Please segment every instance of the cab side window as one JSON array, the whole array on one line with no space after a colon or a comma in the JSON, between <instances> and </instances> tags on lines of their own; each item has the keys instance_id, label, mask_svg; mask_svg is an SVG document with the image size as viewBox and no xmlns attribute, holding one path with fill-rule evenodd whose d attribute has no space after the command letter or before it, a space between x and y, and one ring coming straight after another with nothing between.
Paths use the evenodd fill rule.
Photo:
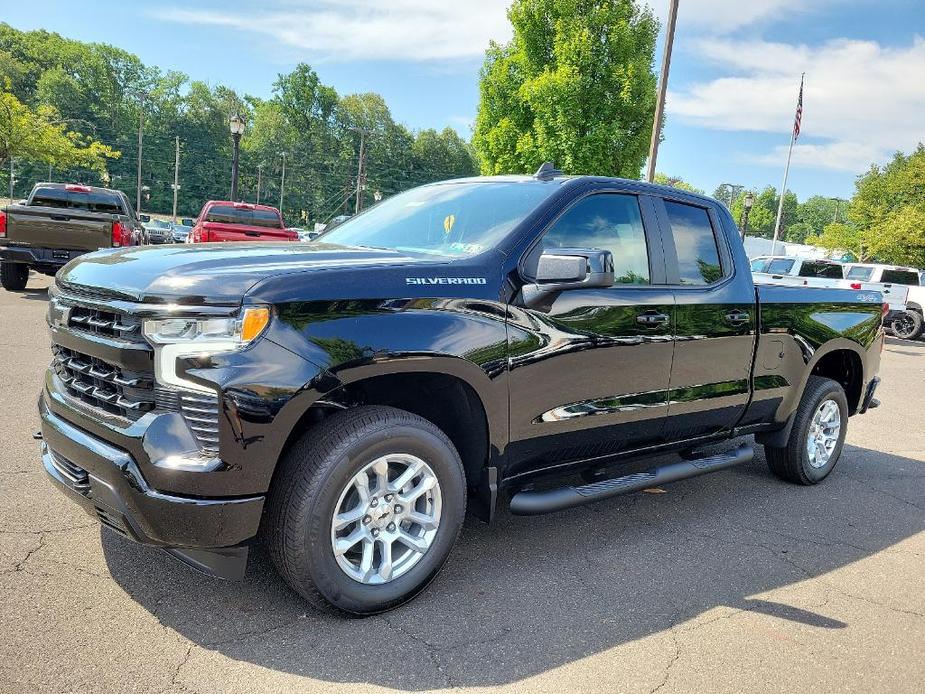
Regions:
<instances>
[{"instance_id":1,"label":"cab side window","mask_svg":"<svg viewBox=\"0 0 925 694\"><path fill-rule=\"evenodd\" d=\"M567 248L597 249L610 251L613 257L615 285L649 285L650 279L647 245L638 199L632 195L608 193L600 193L591 195L579 201L567 210L546 233L542 241L544 250Z\"/></svg>"},{"instance_id":2,"label":"cab side window","mask_svg":"<svg viewBox=\"0 0 925 694\"><path fill-rule=\"evenodd\" d=\"M710 285L722 279L724 272L720 259L716 236L706 209L686 204L666 200L664 203L667 211L670 228L674 238L677 256L680 281L681 285Z\"/></svg>"}]
</instances>

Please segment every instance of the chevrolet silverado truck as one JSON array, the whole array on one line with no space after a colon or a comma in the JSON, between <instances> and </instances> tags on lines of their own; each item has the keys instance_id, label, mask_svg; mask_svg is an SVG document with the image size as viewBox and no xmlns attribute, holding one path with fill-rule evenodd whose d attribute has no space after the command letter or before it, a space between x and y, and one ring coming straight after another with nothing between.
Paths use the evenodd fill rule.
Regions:
<instances>
[{"instance_id":1,"label":"chevrolet silverado truck","mask_svg":"<svg viewBox=\"0 0 925 694\"><path fill-rule=\"evenodd\" d=\"M54 183L37 183L24 203L12 205L0 211L0 280L6 290L20 290L26 287L30 269L52 276L64 265L77 256L103 248L137 245L141 242L142 228L127 197L120 191L74 184Z\"/></svg>"},{"instance_id":2,"label":"chevrolet silverado truck","mask_svg":"<svg viewBox=\"0 0 925 694\"><path fill-rule=\"evenodd\" d=\"M196 568L226 578L242 577L252 543L263 541L278 572L310 602L361 615L391 609L414 596L433 579L450 554L467 510L488 521L503 504L515 515L554 512L749 462L757 440L774 475L795 484L815 485L830 475L840 456L849 418L874 407L882 342L882 298L876 291L755 285L735 223L723 204L673 188L611 178L567 177L545 165L536 175L463 179L419 187L382 202L309 243L230 244L105 250L74 260L57 275L48 306L53 359L39 401L43 467L54 484L108 528L130 539L162 548Z\"/></svg>"}]
</instances>

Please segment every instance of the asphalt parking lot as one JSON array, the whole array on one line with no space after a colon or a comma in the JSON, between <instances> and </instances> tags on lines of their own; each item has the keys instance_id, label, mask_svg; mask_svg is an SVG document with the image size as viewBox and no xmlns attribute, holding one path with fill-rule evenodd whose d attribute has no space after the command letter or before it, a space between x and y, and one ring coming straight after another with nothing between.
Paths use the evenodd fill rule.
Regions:
<instances>
[{"instance_id":1,"label":"asphalt parking lot","mask_svg":"<svg viewBox=\"0 0 925 694\"><path fill-rule=\"evenodd\" d=\"M99 526L45 481L32 433L38 424L35 403L49 354L44 319L47 279L33 276L26 292L0 292L0 670L0 692L363 692L460 689L530 692L920 692L925 676L925 343L890 340L882 358L882 407L852 421L842 461L826 483L813 489L787 485L769 476L761 454L748 466L552 516L520 518L504 514L492 528L470 519L445 571L418 600L388 615L359 620L319 614L300 600L278 578L259 551L244 583L231 583L203 577L156 550L132 544Z\"/></svg>"}]
</instances>

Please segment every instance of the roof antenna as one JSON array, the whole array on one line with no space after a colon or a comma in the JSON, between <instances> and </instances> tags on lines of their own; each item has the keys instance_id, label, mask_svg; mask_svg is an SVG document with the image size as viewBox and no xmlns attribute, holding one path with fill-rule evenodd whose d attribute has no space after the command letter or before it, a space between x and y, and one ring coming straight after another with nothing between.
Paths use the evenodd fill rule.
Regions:
<instances>
[{"instance_id":1,"label":"roof antenna","mask_svg":"<svg viewBox=\"0 0 925 694\"><path fill-rule=\"evenodd\" d=\"M560 170L555 168L554 163L546 160L539 168L534 175L534 178L541 180L550 180L557 176L562 176L563 172Z\"/></svg>"}]
</instances>

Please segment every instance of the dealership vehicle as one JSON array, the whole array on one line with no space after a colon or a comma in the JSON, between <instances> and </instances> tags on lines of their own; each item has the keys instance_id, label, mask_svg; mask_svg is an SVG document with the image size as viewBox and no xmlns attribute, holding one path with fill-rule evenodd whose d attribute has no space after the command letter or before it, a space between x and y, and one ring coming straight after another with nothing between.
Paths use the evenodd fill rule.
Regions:
<instances>
[{"instance_id":1,"label":"dealership vehicle","mask_svg":"<svg viewBox=\"0 0 925 694\"><path fill-rule=\"evenodd\" d=\"M172 241L175 243L185 243L192 230L192 225L187 225L179 223L171 223Z\"/></svg>"},{"instance_id":2,"label":"dealership vehicle","mask_svg":"<svg viewBox=\"0 0 925 694\"><path fill-rule=\"evenodd\" d=\"M54 354L40 399L44 469L62 491L117 534L164 549L199 569L226 577L242 576L251 543L263 539L279 572L301 596L357 615L396 607L425 588L447 559L468 508L487 521L502 502L516 514L547 513L746 463L754 450L739 437L754 433L777 477L808 486L823 481L839 460L849 417L873 407L883 337L881 296L875 292L754 284L734 220L720 202L673 188L611 178L566 177L545 164L536 175L463 179L420 187L389 198L308 244L232 244L104 251L77 259L60 273L50 294L48 319ZM625 463L674 450L681 459L628 473ZM705 454L702 447L728 441L725 452Z\"/></svg>"},{"instance_id":3,"label":"dealership vehicle","mask_svg":"<svg viewBox=\"0 0 925 694\"><path fill-rule=\"evenodd\" d=\"M6 290L20 290L26 286L30 269L43 274L52 275L70 260L82 254L102 248L137 245L143 239L141 226L129 201L121 191L82 185L58 183L36 183L24 204L11 205L0 211L0 280Z\"/></svg>"},{"instance_id":4,"label":"dealership vehicle","mask_svg":"<svg viewBox=\"0 0 925 694\"><path fill-rule=\"evenodd\" d=\"M843 279L848 267L839 262L823 259L812 259L789 256L760 256L752 259L750 265L754 279L757 284L777 284L834 288L839 287L857 290L876 291L881 293L888 308L883 324L888 327L906 311L906 300L908 291L905 287L879 283L864 283L855 278Z\"/></svg>"},{"instance_id":5,"label":"dealership vehicle","mask_svg":"<svg viewBox=\"0 0 925 694\"><path fill-rule=\"evenodd\" d=\"M923 324L923 307L925 307L925 287L922 283L920 270L908 267L879 264L849 264L846 270L846 278L855 286L865 289L876 289L881 291L885 298L889 296L903 294L904 306L902 311L896 312L892 311L884 322L897 337L905 339L918 339L925 328Z\"/></svg>"},{"instance_id":6,"label":"dealership vehicle","mask_svg":"<svg viewBox=\"0 0 925 694\"><path fill-rule=\"evenodd\" d=\"M157 219L153 219L143 225L145 233L145 241L149 244L161 244L173 242L173 231L172 226L168 221Z\"/></svg>"},{"instance_id":7,"label":"dealership vehicle","mask_svg":"<svg viewBox=\"0 0 925 694\"><path fill-rule=\"evenodd\" d=\"M298 241L298 235L286 228L279 210L273 207L236 202L220 201L208 201L204 206L197 219L187 240L190 243L237 241Z\"/></svg>"}]
</instances>

